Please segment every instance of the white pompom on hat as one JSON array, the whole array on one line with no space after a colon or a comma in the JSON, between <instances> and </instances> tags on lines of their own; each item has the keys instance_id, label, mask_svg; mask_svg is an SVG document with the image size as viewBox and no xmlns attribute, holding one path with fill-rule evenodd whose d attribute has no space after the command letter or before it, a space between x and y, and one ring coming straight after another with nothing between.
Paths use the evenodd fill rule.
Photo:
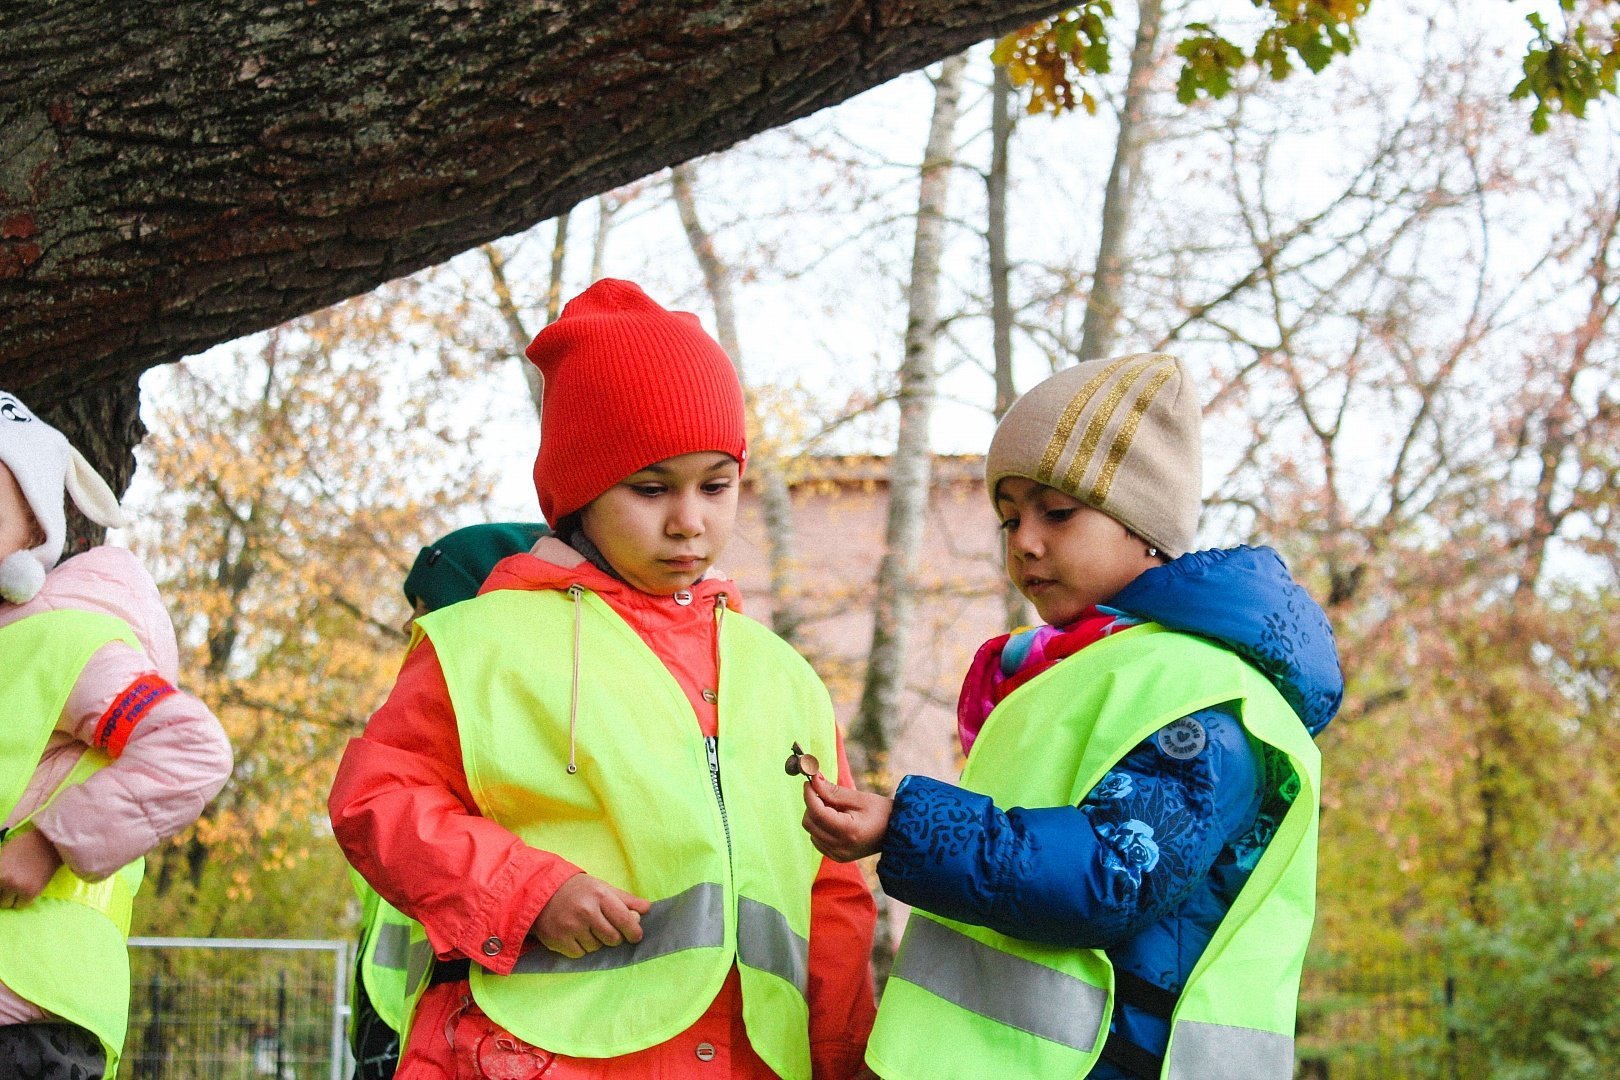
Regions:
<instances>
[{"instance_id":1,"label":"white pompom on hat","mask_svg":"<svg viewBox=\"0 0 1620 1080\"><path fill-rule=\"evenodd\" d=\"M106 483L58 430L38 418L16 396L0 390L0 461L10 470L46 538L38 546L11 554L0 563L0 597L17 604L32 599L43 585L45 574L59 562L66 540L65 495L92 521L107 528L127 525L117 499Z\"/></svg>"}]
</instances>

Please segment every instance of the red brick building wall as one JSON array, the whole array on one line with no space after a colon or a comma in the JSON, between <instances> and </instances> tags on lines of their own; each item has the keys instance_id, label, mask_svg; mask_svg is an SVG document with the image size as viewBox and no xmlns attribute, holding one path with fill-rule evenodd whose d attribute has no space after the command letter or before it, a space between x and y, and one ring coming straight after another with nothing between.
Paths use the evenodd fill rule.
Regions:
<instances>
[{"instance_id":1,"label":"red brick building wall","mask_svg":"<svg viewBox=\"0 0 1620 1080\"><path fill-rule=\"evenodd\" d=\"M955 708L960 679L979 644L1006 629L996 521L983 491L981 456L936 458L935 480L917 572L918 590L906 669L906 684L890 770L895 778L910 771L953 780L961 764L955 729ZM869 457L817 459L804 465L807 476L792 484L799 599L805 618L799 647L828 684L841 722L848 726L858 703L871 636L874 583L884 547L888 492L886 459ZM746 489L738 529L720 568L739 581L746 613L769 624L771 610L765 536L755 491Z\"/></svg>"}]
</instances>

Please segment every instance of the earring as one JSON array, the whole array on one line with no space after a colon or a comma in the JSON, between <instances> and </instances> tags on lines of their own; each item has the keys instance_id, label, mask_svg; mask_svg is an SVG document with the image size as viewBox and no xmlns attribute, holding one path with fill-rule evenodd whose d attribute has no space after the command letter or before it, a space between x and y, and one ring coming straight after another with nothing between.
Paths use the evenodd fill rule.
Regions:
<instances>
[{"instance_id":1,"label":"earring","mask_svg":"<svg viewBox=\"0 0 1620 1080\"><path fill-rule=\"evenodd\" d=\"M1159 555L1158 549L1152 546L1146 547L1146 555L1150 558L1157 558Z\"/></svg>"}]
</instances>

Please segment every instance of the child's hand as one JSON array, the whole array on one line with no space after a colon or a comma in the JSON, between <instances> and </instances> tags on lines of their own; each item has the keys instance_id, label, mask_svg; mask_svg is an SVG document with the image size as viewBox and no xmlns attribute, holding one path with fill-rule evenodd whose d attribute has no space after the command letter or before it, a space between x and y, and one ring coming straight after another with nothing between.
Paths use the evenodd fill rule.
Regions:
<instances>
[{"instance_id":1,"label":"child's hand","mask_svg":"<svg viewBox=\"0 0 1620 1080\"><path fill-rule=\"evenodd\" d=\"M804 785L806 810L802 823L817 850L838 862L849 862L880 851L892 808L892 799L833 785L819 774Z\"/></svg>"},{"instance_id":2,"label":"child's hand","mask_svg":"<svg viewBox=\"0 0 1620 1080\"><path fill-rule=\"evenodd\" d=\"M528 934L547 948L569 958L578 958L606 946L616 946L626 941L637 944L642 938L640 919L650 908L650 902L582 872L566 880L542 909Z\"/></svg>"},{"instance_id":3,"label":"child's hand","mask_svg":"<svg viewBox=\"0 0 1620 1080\"><path fill-rule=\"evenodd\" d=\"M62 858L50 840L36 829L29 829L0 844L0 908L15 908L27 905L37 897L62 863Z\"/></svg>"}]
</instances>

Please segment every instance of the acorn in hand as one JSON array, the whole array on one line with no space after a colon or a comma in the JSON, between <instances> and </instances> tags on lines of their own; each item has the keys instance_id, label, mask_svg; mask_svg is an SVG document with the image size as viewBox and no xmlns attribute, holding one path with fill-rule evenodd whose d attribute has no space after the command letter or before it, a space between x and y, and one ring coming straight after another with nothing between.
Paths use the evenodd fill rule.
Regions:
<instances>
[{"instance_id":1,"label":"acorn in hand","mask_svg":"<svg viewBox=\"0 0 1620 1080\"><path fill-rule=\"evenodd\" d=\"M799 744L795 740L791 748L792 752L785 764L785 771L789 776L802 775L808 780L819 773L819 761L815 756L804 752Z\"/></svg>"}]
</instances>

